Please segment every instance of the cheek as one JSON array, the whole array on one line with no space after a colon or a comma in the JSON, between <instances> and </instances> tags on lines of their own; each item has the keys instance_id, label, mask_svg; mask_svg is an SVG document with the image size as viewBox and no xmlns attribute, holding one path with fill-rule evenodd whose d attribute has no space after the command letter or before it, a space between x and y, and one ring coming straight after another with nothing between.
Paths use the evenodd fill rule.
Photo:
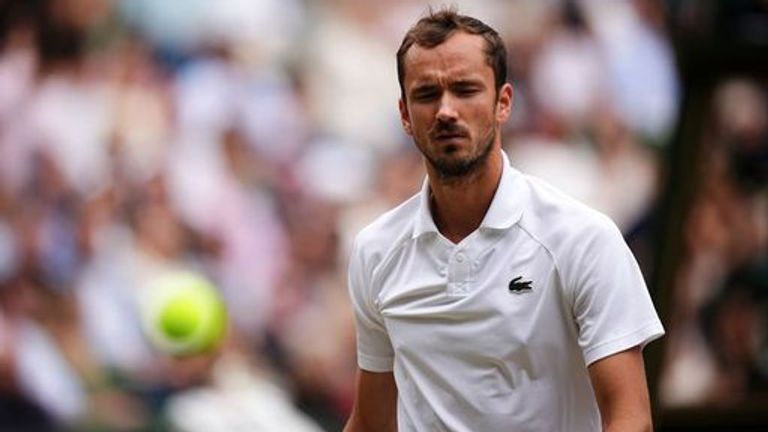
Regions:
<instances>
[{"instance_id":1,"label":"cheek","mask_svg":"<svg viewBox=\"0 0 768 432\"><path fill-rule=\"evenodd\" d=\"M425 134L431 127L435 116L433 112L427 108L421 107L411 111L410 115L411 123L411 128L414 135L421 135Z\"/></svg>"},{"instance_id":2,"label":"cheek","mask_svg":"<svg viewBox=\"0 0 768 432\"><path fill-rule=\"evenodd\" d=\"M495 108L495 104L489 107L487 103L481 104L474 104L469 114L471 117L471 121L479 131L484 131L494 127L497 122L497 115Z\"/></svg>"}]
</instances>

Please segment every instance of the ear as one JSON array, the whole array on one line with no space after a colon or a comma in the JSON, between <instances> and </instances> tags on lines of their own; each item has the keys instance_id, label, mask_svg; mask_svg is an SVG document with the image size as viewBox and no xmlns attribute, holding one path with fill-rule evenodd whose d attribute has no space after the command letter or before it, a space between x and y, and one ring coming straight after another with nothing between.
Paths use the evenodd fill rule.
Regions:
<instances>
[{"instance_id":1,"label":"ear","mask_svg":"<svg viewBox=\"0 0 768 432\"><path fill-rule=\"evenodd\" d=\"M506 122L511 114L513 98L513 86L509 83L505 83L500 89L497 104L497 122L502 123Z\"/></svg>"},{"instance_id":2,"label":"ear","mask_svg":"<svg viewBox=\"0 0 768 432\"><path fill-rule=\"evenodd\" d=\"M402 97L399 101L399 108L401 120L402 125L404 130L408 135L412 135L412 130L410 117L407 106Z\"/></svg>"}]
</instances>

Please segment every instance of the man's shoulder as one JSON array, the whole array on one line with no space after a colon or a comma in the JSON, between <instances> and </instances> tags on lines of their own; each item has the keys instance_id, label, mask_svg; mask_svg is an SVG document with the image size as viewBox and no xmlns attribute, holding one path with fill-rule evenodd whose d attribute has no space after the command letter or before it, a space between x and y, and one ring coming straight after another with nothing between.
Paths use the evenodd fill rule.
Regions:
<instances>
[{"instance_id":1,"label":"man's shoulder","mask_svg":"<svg viewBox=\"0 0 768 432\"><path fill-rule=\"evenodd\" d=\"M355 252L367 256L384 254L403 240L411 237L419 210L419 194L416 194L400 204L384 213L362 229L357 235L355 241Z\"/></svg>"},{"instance_id":2,"label":"man's shoulder","mask_svg":"<svg viewBox=\"0 0 768 432\"><path fill-rule=\"evenodd\" d=\"M620 236L618 229L613 221L606 215L571 197L551 186L542 180L532 176L524 175L528 186L528 192L526 210L520 224L523 229L536 239L554 255L567 254L577 245L583 245L605 236Z\"/></svg>"}]
</instances>

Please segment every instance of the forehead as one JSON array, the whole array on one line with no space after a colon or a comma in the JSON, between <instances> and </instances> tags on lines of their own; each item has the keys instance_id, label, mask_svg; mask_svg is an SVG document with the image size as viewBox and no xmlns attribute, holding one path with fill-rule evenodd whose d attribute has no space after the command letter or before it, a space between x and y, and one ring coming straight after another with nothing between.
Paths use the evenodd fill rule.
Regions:
<instances>
[{"instance_id":1,"label":"forehead","mask_svg":"<svg viewBox=\"0 0 768 432\"><path fill-rule=\"evenodd\" d=\"M482 36L474 35L464 32L457 32L449 37L445 42L431 49L414 44L407 52L404 59L404 83L406 87L436 80L477 78L493 80L493 69L487 64L485 52L486 43Z\"/></svg>"}]
</instances>

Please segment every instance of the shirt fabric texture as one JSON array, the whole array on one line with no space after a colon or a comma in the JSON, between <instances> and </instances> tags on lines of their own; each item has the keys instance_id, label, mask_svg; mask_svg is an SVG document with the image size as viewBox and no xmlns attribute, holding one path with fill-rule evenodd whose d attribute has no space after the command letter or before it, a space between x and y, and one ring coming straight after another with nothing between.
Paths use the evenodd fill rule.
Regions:
<instances>
[{"instance_id":1,"label":"shirt fabric texture","mask_svg":"<svg viewBox=\"0 0 768 432\"><path fill-rule=\"evenodd\" d=\"M664 334L637 263L612 220L511 167L504 153L504 167L498 189L480 227L456 245L440 235L429 210L429 190L427 181L420 192L361 231L355 240L349 267L349 288L356 319L359 368L373 372L393 371L398 390L397 410L399 431L548 431L589 432L601 430L601 420L587 369L592 362L636 346L642 346Z\"/></svg>"}]
</instances>

